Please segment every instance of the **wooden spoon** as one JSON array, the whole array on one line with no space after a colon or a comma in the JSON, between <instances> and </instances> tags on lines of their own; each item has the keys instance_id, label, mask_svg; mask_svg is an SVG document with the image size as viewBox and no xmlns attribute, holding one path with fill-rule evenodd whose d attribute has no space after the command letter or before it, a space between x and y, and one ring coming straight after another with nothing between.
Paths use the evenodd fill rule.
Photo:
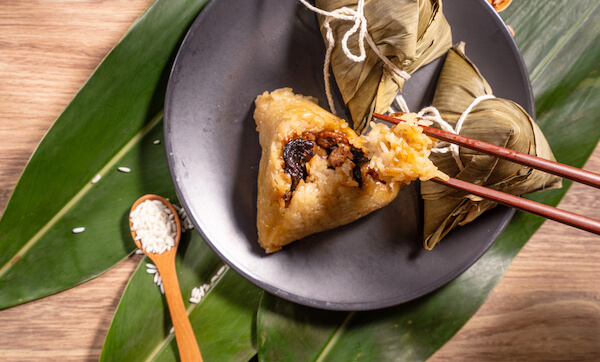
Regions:
<instances>
[{"instance_id":1,"label":"wooden spoon","mask_svg":"<svg viewBox=\"0 0 600 362\"><path fill-rule=\"evenodd\" d=\"M154 262L161 276L165 294L175 332L176 339L180 357L183 362L192 361L202 361L200 350L185 308L177 277L175 263L175 258L181 235L181 227L179 218L177 212L169 201L162 197L157 195L148 194L141 197L133 204L130 213L134 211L140 204L148 200L158 200L164 203L170 210L173 213L177 231L175 239L175 244L171 249L159 254L145 251L142 247L140 241L136 239L136 234L133 230L131 231L135 244ZM131 228L132 225L130 217L129 223Z\"/></svg>"}]
</instances>

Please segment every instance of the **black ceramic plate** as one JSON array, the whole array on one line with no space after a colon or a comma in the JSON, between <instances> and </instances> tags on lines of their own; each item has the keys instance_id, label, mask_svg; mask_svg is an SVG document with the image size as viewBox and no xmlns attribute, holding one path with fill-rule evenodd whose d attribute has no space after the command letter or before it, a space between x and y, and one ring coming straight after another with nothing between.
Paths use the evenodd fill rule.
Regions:
<instances>
[{"instance_id":1,"label":"black ceramic plate","mask_svg":"<svg viewBox=\"0 0 600 362\"><path fill-rule=\"evenodd\" d=\"M418 194L418 182L405 188L393 203L351 224L297 241L274 254L266 255L257 243L256 216L256 184L260 154L260 148L253 118L253 101L258 94L282 87L292 87L296 93L315 96L326 106L322 73L324 46L318 29L315 15L294 0L213 0L202 12L191 28L180 49L169 81L165 114L165 139L170 168L178 195L198 231L227 264L256 285L276 295L305 305L334 310L368 310L399 304L431 292L460 275L487 250L511 218L512 209L496 208L470 224L454 231L431 252L422 247L422 203ZM454 42L465 41L467 54L478 66L498 96L515 100L533 114L533 101L527 74L516 45L497 15L484 0L452 0L444 2L444 11L452 27ZM405 91L410 108L416 110L430 102L442 61L438 61L418 71L408 82Z\"/></svg>"}]
</instances>

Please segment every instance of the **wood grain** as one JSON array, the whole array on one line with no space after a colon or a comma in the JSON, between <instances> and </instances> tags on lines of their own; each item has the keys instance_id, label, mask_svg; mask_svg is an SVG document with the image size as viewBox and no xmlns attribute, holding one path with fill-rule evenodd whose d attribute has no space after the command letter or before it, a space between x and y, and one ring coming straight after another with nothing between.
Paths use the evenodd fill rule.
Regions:
<instances>
[{"instance_id":1,"label":"wood grain","mask_svg":"<svg viewBox=\"0 0 600 362\"><path fill-rule=\"evenodd\" d=\"M546 222L519 254L490 298L460 332L432 357L432 361L452 360L471 361L540 360L600 360L600 240L597 236L552 222ZM111 1L92 0L68 1L64 0L46 1L0 1L0 211L4 208L21 172L40 139L108 52L149 4L151 0ZM139 259L134 256L103 275L85 284L50 297L5 310L0 311L0 361L37 361L42 360L75 361L97 360L116 305ZM567 195L559 207L600 219L600 191L576 184ZM600 172L600 149L596 150L585 168Z\"/></svg>"}]
</instances>

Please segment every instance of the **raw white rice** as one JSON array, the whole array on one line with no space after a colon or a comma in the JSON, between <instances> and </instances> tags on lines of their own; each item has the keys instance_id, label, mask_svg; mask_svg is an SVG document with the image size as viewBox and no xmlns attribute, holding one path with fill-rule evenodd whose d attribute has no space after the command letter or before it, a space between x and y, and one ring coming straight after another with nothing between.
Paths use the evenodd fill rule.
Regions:
<instances>
[{"instance_id":1,"label":"raw white rice","mask_svg":"<svg viewBox=\"0 0 600 362\"><path fill-rule=\"evenodd\" d=\"M77 227L73 229L72 228L72 233L77 234L77 233L81 233L85 231L85 227Z\"/></svg>"},{"instance_id":2,"label":"raw white rice","mask_svg":"<svg viewBox=\"0 0 600 362\"><path fill-rule=\"evenodd\" d=\"M153 253L160 254L171 249L175 244L175 238L177 233L176 226L171 210L162 202L158 200L146 200L135 208L135 210L131 212L130 217L132 224L131 229L136 235L136 240L139 240L143 250L149 253Z\"/></svg>"},{"instance_id":3,"label":"raw white rice","mask_svg":"<svg viewBox=\"0 0 600 362\"><path fill-rule=\"evenodd\" d=\"M206 294L210 288L210 285L206 284L202 285L203 286L193 288L191 294L191 296L189 300L190 303L198 304Z\"/></svg>"},{"instance_id":4,"label":"raw white rice","mask_svg":"<svg viewBox=\"0 0 600 362\"><path fill-rule=\"evenodd\" d=\"M185 209L176 205L177 204L173 204L174 208L177 210L180 220L181 228L183 233L184 231L194 229L194 226L189 218Z\"/></svg>"},{"instance_id":5,"label":"raw white rice","mask_svg":"<svg viewBox=\"0 0 600 362\"><path fill-rule=\"evenodd\" d=\"M146 263L146 273L154 275L153 280L153 281L159 288L162 294L164 294L164 287L162 283L162 278L159 273L157 268L154 264L150 263Z\"/></svg>"},{"instance_id":6,"label":"raw white rice","mask_svg":"<svg viewBox=\"0 0 600 362\"><path fill-rule=\"evenodd\" d=\"M101 178L101 176L102 175L98 174L92 179L91 183L94 184L98 182Z\"/></svg>"},{"instance_id":7,"label":"raw white rice","mask_svg":"<svg viewBox=\"0 0 600 362\"><path fill-rule=\"evenodd\" d=\"M160 144L161 142L161 141L157 139L157 141L156 139L153 143L156 145Z\"/></svg>"},{"instance_id":8,"label":"raw white rice","mask_svg":"<svg viewBox=\"0 0 600 362\"><path fill-rule=\"evenodd\" d=\"M118 167L118 171L122 172L127 173L131 172L131 169L127 167Z\"/></svg>"},{"instance_id":9,"label":"raw white rice","mask_svg":"<svg viewBox=\"0 0 600 362\"><path fill-rule=\"evenodd\" d=\"M207 293L212 286L216 283L228 268L226 265L223 265L211 279L210 284L204 284L199 287L192 288L191 296L188 302L198 304Z\"/></svg>"}]
</instances>

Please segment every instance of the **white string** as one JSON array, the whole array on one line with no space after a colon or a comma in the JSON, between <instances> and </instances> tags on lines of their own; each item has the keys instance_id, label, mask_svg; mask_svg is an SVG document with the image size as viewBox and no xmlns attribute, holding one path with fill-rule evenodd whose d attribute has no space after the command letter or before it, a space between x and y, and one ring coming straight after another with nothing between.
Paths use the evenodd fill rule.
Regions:
<instances>
[{"instance_id":1,"label":"white string","mask_svg":"<svg viewBox=\"0 0 600 362\"><path fill-rule=\"evenodd\" d=\"M482 101L495 98L495 95L485 95L475 98L460 116L454 128L442 118L438 110L432 106L424 108L417 113L417 117L421 119L420 124L424 124L426 122L433 122L438 124L445 131L458 135L468 115L473 109L478 104ZM446 153L451 152L454 159L460 171L464 170L464 166L460 158L460 150L459 146L445 141L440 141L430 150L435 153ZM407 104L403 96L400 93L395 99L396 105L400 107L401 111L406 113L410 112Z\"/></svg>"},{"instance_id":2,"label":"white string","mask_svg":"<svg viewBox=\"0 0 600 362\"><path fill-rule=\"evenodd\" d=\"M300 0L308 9L321 15L326 16L322 26L326 29L326 37L328 45L325 56L323 72L324 76L326 94L330 110L334 114L336 114L329 80L330 76L329 69L332 54L335 42L330 22L335 19L347 21L353 21L354 25L345 33L341 41L341 45L344 53L349 59L355 62L363 62L366 58L366 53L364 43L365 39L375 53L392 72L407 80L410 78L410 74L398 67L379 51L379 49L368 32L367 27L367 21L364 15L364 0L358 0L357 6L356 10L347 7L343 7L330 12L323 10L312 5L306 0ZM358 39L359 54L356 55L351 52L348 46L349 38L359 30Z\"/></svg>"},{"instance_id":3,"label":"white string","mask_svg":"<svg viewBox=\"0 0 600 362\"><path fill-rule=\"evenodd\" d=\"M410 113L410 110L408 105L405 99L402 95L403 94L398 94L395 98L394 103L399 107L401 112L406 113ZM389 109L393 112L395 112L395 110L393 108Z\"/></svg>"},{"instance_id":4,"label":"white string","mask_svg":"<svg viewBox=\"0 0 600 362\"><path fill-rule=\"evenodd\" d=\"M484 100L496 98L495 97L494 95L484 95L476 98L473 101L469 106L461 115L455 126L455 130L457 134L459 133L465 120L467 116L477 104Z\"/></svg>"}]
</instances>

